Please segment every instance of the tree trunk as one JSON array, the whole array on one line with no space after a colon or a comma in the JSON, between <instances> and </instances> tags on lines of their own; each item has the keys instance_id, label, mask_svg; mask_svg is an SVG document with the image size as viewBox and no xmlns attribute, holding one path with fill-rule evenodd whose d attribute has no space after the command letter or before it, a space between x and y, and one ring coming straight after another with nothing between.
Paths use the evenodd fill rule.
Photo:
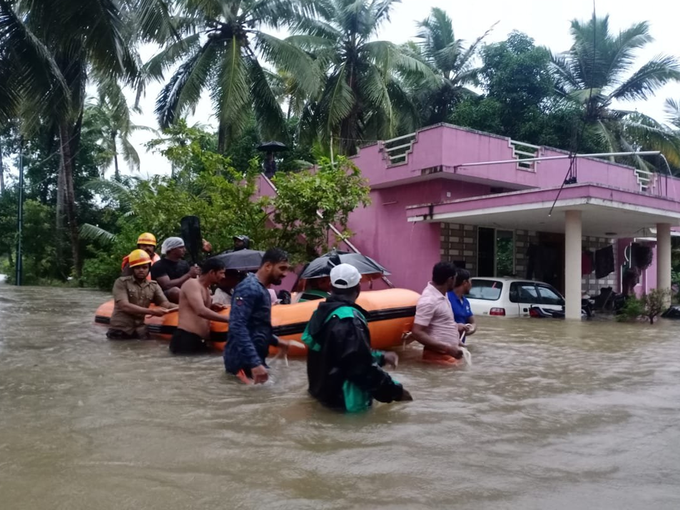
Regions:
<instances>
[{"instance_id":1,"label":"tree trunk","mask_svg":"<svg viewBox=\"0 0 680 510\"><path fill-rule=\"evenodd\" d=\"M4 176L4 167L3 162L2 147L1 138L0 141L0 195L4 194L5 187Z\"/></svg>"},{"instance_id":2,"label":"tree trunk","mask_svg":"<svg viewBox=\"0 0 680 510\"><path fill-rule=\"evenodd\" d=\"M57 185L56 216L55 226L56 228L56 248L57 266L60 274L66 279L69 272L64 263L64 220L65 214L64 205L65 191L63 162L63 158L59 165Z\"/></svg>"},{"instance_id":3,"label":"tree trunk","mask_svg":"<svg viewBox=\"0 0 680 510\"><path fill-rule=\"evenodd\" d=\"M114 177L115 181L120 182L120 173L119 166L117 150L116 137L115 131L112 135L112 145L114 161Z\"/></svg>"},{"instance_id":4,"label":"tree trunk","mask_svg":"<svg viewBox=\"0 0 680 510\"><path fill-rule=\"evenodd\" d=\"M228 128L224 122L220 121L218 132L218 145L217 149L219 154L224 154L226 147L227 142Z\"/></svg>"},{"instance_id":5,"label":"tree trunk","mask_svg":"<svg viewBox=\"0 0 680 510\"><path fill-rule=\"evenodd\" d=\"M63 182L64 202L71 240L71 244L75 274L77 278L81 278L81 269L82 269L79 251L79 232L76 214L76 210L73 178L74 162L71 150L72 149L71 142L70 130L67 122L61 121L59 128L63 174Z\"/></svg>"}]
</instances>

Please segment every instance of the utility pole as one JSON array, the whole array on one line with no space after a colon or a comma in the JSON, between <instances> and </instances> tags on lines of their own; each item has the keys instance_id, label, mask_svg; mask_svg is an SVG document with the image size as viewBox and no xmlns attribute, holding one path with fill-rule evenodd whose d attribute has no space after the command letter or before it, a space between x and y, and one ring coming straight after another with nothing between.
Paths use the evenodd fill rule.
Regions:
<instances>
[{"instance_id":1,"label":"utility pole","mask_svg":"<svg viewBox=\"0 0 680 510\"><path fill-rule=\"evenodd\" d=\"M17 229L16 265L15 286L22 286L23 263L22 265L22 242L23 220L23 207L24 185L23 143L23 137L20 140L19 165L19 181L18 196Z\"/></svg>"}]
</instances>

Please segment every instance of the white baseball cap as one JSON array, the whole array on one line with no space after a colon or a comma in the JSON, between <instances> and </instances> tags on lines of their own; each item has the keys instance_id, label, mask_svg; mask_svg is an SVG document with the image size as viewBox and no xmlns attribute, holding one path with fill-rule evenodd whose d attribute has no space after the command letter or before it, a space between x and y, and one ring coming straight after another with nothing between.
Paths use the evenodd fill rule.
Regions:
<instances>
[{"instance_id":1,"label":"white baseball cap","mask_svg":"<svg viewBox=\"0 0 680 510\"><path fill-rule=\"evenodd\" d=\"M349 289L357 286L361 280L361 275L355 267L349 264L344 263L336 266L330 271L330 279L333 287L341 289Z\"/></svg>"}]
</instances>

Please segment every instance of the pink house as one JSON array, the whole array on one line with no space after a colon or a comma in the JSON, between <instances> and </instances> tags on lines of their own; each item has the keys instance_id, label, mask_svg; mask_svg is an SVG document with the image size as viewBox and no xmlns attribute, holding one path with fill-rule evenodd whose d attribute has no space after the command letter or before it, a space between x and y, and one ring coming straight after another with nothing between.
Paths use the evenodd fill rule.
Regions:
<instances>
[{"instance_id":1,"label":"pink house","mask_svg":"<svg viewBox=\"0 0 680 510\"><path fill-rule=\"evenodd\" d=\"M372 206L352 213L349 226L355 234L351 241L360 251L377 259L394 273L391 279L396 286L420 291L429 279L432 266L440 260L450 260L464 266L476 276L516 276L526 278L536 264L534 249L547 253L555 268L553 284L565 293L567 317L579 318L581 292L597 293L602 286L621 290L623 272L631 265L631 246L650 246L654 253L652 263L640 276L636 292L657 288L670 288L671 264L671 226L680 225L680 183L678 179L588 157L570 158L569 154L553 149L525 144L501 137L448 125L438 125L423 129L413 134L364 147L353 160L371 185ZM603 276L589 273L587 253L603 250L613 255L613 271Z\"/></svg>"}]
</instances>

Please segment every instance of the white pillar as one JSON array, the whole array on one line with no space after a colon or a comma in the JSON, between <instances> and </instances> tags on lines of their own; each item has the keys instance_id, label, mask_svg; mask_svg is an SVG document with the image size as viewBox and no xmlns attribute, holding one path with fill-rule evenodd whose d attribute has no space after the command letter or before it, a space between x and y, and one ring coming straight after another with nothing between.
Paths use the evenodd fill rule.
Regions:
<instances>
[{"instance_id":1,"label":"white pillar","mask_svg":"<svg viewBox=\"0 0 680 510\"><path fill-rule=\"evenodd\" d=\"M582 224L581 211L575 210L570 210L565 212L565 315L566 319L581 319L581 298L582 294L581 290L582 268Z\"/></svg>"},{"instance_id":2,"label":"white pillar","mask_svg":"<svg viewBox=\"0 0 680 510\"><path fill-rule=\"evenodd\" d=\"M657 283L656 288L670 290L671 286L671 228L670 224L657 224Z\"/></svg>"}]
</instances>

